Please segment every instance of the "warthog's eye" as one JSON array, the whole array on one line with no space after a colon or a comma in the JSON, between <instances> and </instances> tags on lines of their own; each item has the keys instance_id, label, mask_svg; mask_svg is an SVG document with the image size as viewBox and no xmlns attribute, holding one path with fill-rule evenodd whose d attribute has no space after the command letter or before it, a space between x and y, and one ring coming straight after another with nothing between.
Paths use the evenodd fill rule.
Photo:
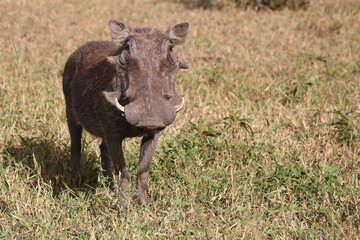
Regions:
<instances>
[{"instance_id":1,"label":"warthog's eye","mask_svg":"<svg viewBox=\"0 0 360 240\"><path fill-rule=\"evenodd\" d=\"M177 56L175 54L172 50L172 47L170 51L169 49L168 56L169 57L167 57L170 62L174 64L177 62Z\"/></svg>"},{"instance_id":2,"label":"warthog's eye","mask_svg":"<svg viewBox=\"0 0 360 240\"><path fill-rule=\"evenodd\" d=\"M167 39L163 42L163 49L166 54L167 59L172 63L175 63L176 61L176 56L173 51L174 44L173 44L171 40Z\"/></svg>"},{"instance_id":3,"label":"warthog's eye","mask_svg":"<svg viewBox=\"0 0 360 240\"><path fill-rule=\"evenodd\" d=\"M120 67L124 69L127 63L127 60L129 55L128 51L125 50L120 54L119 59L119 63Z\"/></svg>"}]
</instances>

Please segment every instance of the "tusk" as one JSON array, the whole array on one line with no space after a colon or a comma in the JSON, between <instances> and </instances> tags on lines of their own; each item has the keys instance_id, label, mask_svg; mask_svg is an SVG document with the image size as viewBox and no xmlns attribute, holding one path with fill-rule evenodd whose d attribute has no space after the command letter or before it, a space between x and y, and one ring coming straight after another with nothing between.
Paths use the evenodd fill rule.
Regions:
<instances>
[{"instance_id":1,"label":"tusk","mask_svg":"<svg viewBox=\"0 0 360 240\"><path fill-rule=\"evenodd\" d=\"M123 113L125 112L125 110L123 106L119 103L117 98L115 98L115 105L118 110Z\"/></svg>"},{"instance_id":2,"label":"tusk","mask_svg":"<svg viewBox=\"0 0 360 240\"><path fill-rule=\"evenodd\" d=\"M182 97L182 100L180 104L176 106L176 112L180 111L183 106L185 102L185 97Z\"/></svg>"}]
</instances>

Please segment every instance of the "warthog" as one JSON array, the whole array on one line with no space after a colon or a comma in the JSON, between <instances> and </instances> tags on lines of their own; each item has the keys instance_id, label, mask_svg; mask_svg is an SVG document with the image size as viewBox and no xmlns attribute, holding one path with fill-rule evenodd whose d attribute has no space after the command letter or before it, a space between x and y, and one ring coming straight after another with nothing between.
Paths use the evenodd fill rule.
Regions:
<instances>
[{"instance_id":1,"label":"warthog","mask_svg":"<svg viewBox=\"0 0 360 240\"><path fill-rule=\"evenodd\" d=\"M175 120L176 114L184 105L186 94L180 96L176 92L176 79L179 69L187 69L188 65L173 52L173 46L181 45L185 42L189 24L185 23L178 24L168 28L166 32L150 28L128 28L122 23L116 20L110 20L109 24L112 41L93 41L85 43L70 56L65 65L63 77L63 87L66 103L66 114L71 140L72 176L78 185L81 153L81 137L83 128L95 136L102 138L102 142L100 146L101 154L101 163L105 177L112 181L111 165L113 165L116 175L120 173L119 184L122 189L126 189L130 176L127 169L121 145L124 138L142 136L140 155L137 174L136 198L141 205L147 202L147 181L151 160L155 151L161 131Z\"/></svg>"}]
</instances>

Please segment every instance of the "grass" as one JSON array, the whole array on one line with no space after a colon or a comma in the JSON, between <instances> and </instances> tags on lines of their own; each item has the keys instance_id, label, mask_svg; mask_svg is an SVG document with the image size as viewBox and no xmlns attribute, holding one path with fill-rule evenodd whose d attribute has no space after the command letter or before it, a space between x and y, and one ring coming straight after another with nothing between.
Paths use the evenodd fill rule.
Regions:
<instances>
[{"instance_id":1,"label":"grass","mask_svg":"<svg viewBox=\"0 0 360 240\"><path fill-rule=\"evenodd\" d=\"M360 28L360 3L356 0L312 1L307 11L258 12L227 8L220 10L188 9L184 5L165 1L69 1L5 1L0 2L0 117L0 238L7 239L310 239L358 239L360 235ZM64 64L68 56L85 41L97 39L110 39L107 23L110 18L117 18L132 26L154 26L164 29L171 24L188 21L191 25L185 46L176 49L177 53L190 64L191 68L178 76L178 91L189 90L189 96L185 107L173 125L165 130L153 159L149 179L149 205L140 207L128 199L134 191L139 144L139 139L130 139L124 143L126 157L132 177L128 194L106 188L100 172L99 140L86 133L83 142L83 185L76 189L70 182L69 137L66 124L61 79Z\"/></svg>"}]
</instances>

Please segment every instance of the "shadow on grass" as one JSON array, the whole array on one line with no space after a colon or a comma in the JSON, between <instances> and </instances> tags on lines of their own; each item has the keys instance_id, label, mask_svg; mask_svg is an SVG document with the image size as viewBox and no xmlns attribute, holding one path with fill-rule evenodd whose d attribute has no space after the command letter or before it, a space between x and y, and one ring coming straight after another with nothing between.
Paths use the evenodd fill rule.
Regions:
<instances>
[{"instance_id":1,"label":"shadow on grass","mask_svg":"<svg viewBox=\"0 0 360 240\"><path fill-rule=\"evenodd\" d=\"M94 187L98 186L98 176L101 172L98 158L94 152L86 151L82 153L81 180L80 188L75 186L71 178L70 170L71 166L70 153L70 147L64 143L60 143L52 137L46 136L39 137L32 138L24 137L26 138L20 137L21 141L20 143L13 144L10 142L5 148L2 154L7 161L3 161L5 166L10 164L15 167L20 164L32 172L31 174L35 174L40 175L43 181L53 187L53 195L56 196L67 186L72 189L88 191L89 187Z\"/></svg>"}]
</instances>

